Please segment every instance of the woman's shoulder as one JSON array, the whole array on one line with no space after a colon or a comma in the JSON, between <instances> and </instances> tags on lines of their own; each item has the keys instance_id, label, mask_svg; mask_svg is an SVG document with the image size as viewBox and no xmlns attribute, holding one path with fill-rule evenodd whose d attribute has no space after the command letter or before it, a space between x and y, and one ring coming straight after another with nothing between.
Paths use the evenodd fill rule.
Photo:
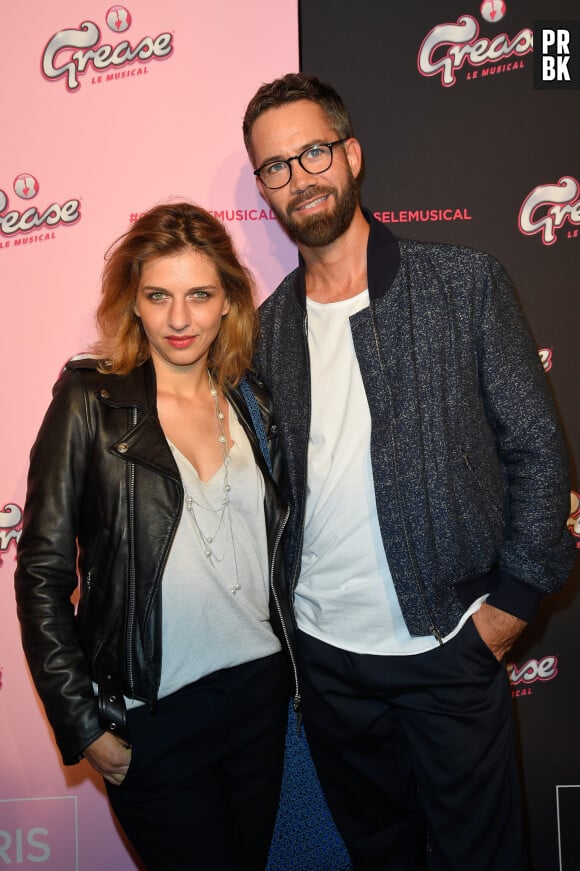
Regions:
<instances>
[{"instance_id":1,"label":"woman's shoulder","mask_svg":"<svg viewBox=\"0 0 580 871\"><path fill-rule=\"evenodd\" d=\"M87 353L80 353L71 357L65 364L62 371L70 370L75 371L79 370L96 371L103 365L105 361L95 355Z\"/></svg>"},{"instance_id":2,"label":"woman's shoulder","mask_svg":"<svg viewBox=\"0 0 580 871\"><path fill-rule=\"evenodd\" d=\"M99 368L102 362L97 356L86 354L77 354L66 361L59 372L57 380L53 387L53 395L60 394L70 394L94 390L105 376Z\"/></svg>"},{"instance_id":3,"label":"woman's shoulder","mask_svg":"<svg viewBox=\"0 0 580 871\"><path fill-rule=\"evenodd\" d=\"M93 399L103 401L107 404L120 406L129 405L136 406L146 412L155 407L155 378L150 360L123 373L112 370L106 359L90 354L78 354L68 360L61 371L60 377L55 386L54 392L77 393L82 391L89 402Z\"/></svg>"},{"instance_id":4,"label":"woman's shoulder","mask_svg":"<svg viewBox=\"0 0 580 871\"><path fill-rule=\"evenodd\" d=\"M68 391L76 389L81 387L87 375L95 377L98 373L99 359L91 355L83 354L78 354L68 359L61 367L52 391Z\"/></svg>"}]
</instances>

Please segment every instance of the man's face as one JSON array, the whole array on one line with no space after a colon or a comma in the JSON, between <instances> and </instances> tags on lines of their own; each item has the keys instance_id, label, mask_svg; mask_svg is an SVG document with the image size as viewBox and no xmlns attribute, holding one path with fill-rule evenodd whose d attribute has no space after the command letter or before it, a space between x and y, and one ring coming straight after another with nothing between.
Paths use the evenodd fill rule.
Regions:
<instances>
[{"instance_id":1,"label":"man's face","mask_svg":"<svg viewBox=\"0 0 580 871\"><path fill-rule=\"evenodd\" d=\"M261 194L268 203L287 232L297 243L307 247L326 247L342 235L351 224L358 202L358 189L356 177L360 171L360 149L355 139L350 139L343 145L334 146L332 166L322 174L313 175L304 170L296 159L291 162L292 176L286 187L275 190L268 189L258 178L257 182ZM301 100L264 111L256 120L252 128L251 139L257 168L269 161L289 158L301 153L310 145L331 142L339 138L337 132L331 128L321 107L312 101Z\"/></svg>"}]
</instances>

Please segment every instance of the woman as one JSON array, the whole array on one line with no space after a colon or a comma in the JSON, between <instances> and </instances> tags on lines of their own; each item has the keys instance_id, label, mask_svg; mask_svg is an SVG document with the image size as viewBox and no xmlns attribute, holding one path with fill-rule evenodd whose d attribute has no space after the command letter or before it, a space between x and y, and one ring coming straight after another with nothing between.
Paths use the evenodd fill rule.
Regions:
<instances>
[{"instance_id":1,"label":"woman","mask_svg":"<svg viewBox=\"0 0 580 871\"><path fill-rule=\"evenodd\" d=\"M24 650L66 765L85 757L105 779L110 802L128 837L149 869L259 869L265 866L279 796L287 706L290 617L285 611L280 542L288 513L279 491L280 457L268 398L258 386L240 382L252 358L256 321L250 276L238 261L224 226L198 206L179 203L158 206L142 216L116 245L107 259L97 320L101 335L94 358L84 354L67 363L32 451L24 524L19 546L16 591ZM70 599L79 584L76 614Z\"/></svg>"}]
</instances>

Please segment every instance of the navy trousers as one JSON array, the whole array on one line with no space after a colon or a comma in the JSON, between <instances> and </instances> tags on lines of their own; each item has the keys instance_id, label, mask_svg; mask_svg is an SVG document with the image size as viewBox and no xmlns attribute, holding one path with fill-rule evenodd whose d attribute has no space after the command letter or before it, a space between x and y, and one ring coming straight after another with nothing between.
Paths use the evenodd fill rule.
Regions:
<instances>
[{"instance_id":1,"label":"navy trousers","mask_svg":"<svg viewBox=\"0 0 580 871\"><path fill-rule=\"evenodd\" d=\"M144 707L128 711L133 756L127 776L120 788L106 783L110 803L124 831L149 871L264 871L279 801L288 706L287 682L282 653L214 673L161 700L154 714Z\"/></svg>"},{"instance_id":2,"label":"navy trousers","mask_svg":"<svg viewBox=\"0 0 580 871\"><path fill-rule=\"evenodd\" d=\"M312 757L331 811L357 871L524 871L529 868L523 841L520 787L516 768L510 690L505 670L482 640L470 619L455 638L446 644L424 654L394 657L351 654L299 632L299 649L304 721Z\"/></svg>"}]
</instances>

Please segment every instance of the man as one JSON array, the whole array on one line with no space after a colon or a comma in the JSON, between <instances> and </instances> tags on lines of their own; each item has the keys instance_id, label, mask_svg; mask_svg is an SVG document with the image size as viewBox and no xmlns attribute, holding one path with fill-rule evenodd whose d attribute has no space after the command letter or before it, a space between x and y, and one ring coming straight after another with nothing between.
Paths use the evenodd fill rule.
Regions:
<instances>
[{"instance_id":1,"label":"man","mask_svg":"<svg viewBox=\"0 0 580 871\"><path fill-rule=\"evenodd\" d=\"M488 255L463 248L399 240L360 207L357 182L363 158L344 105L334 90L314 77L291 74L261 87L245 111L244 136L260 192L298 247L302 261L261 308L261 330L256 366L271 391L289 467L292 515L288 530L287 553L297 626L303 714L312 755L332 813L357 870L517 871L526 868L508 681L501 661L535 611L543 595L562 586L574 560L574 544L565 527L569 501L565 451L541 364L502 267Z\"/></svg>"}]
</instances>

